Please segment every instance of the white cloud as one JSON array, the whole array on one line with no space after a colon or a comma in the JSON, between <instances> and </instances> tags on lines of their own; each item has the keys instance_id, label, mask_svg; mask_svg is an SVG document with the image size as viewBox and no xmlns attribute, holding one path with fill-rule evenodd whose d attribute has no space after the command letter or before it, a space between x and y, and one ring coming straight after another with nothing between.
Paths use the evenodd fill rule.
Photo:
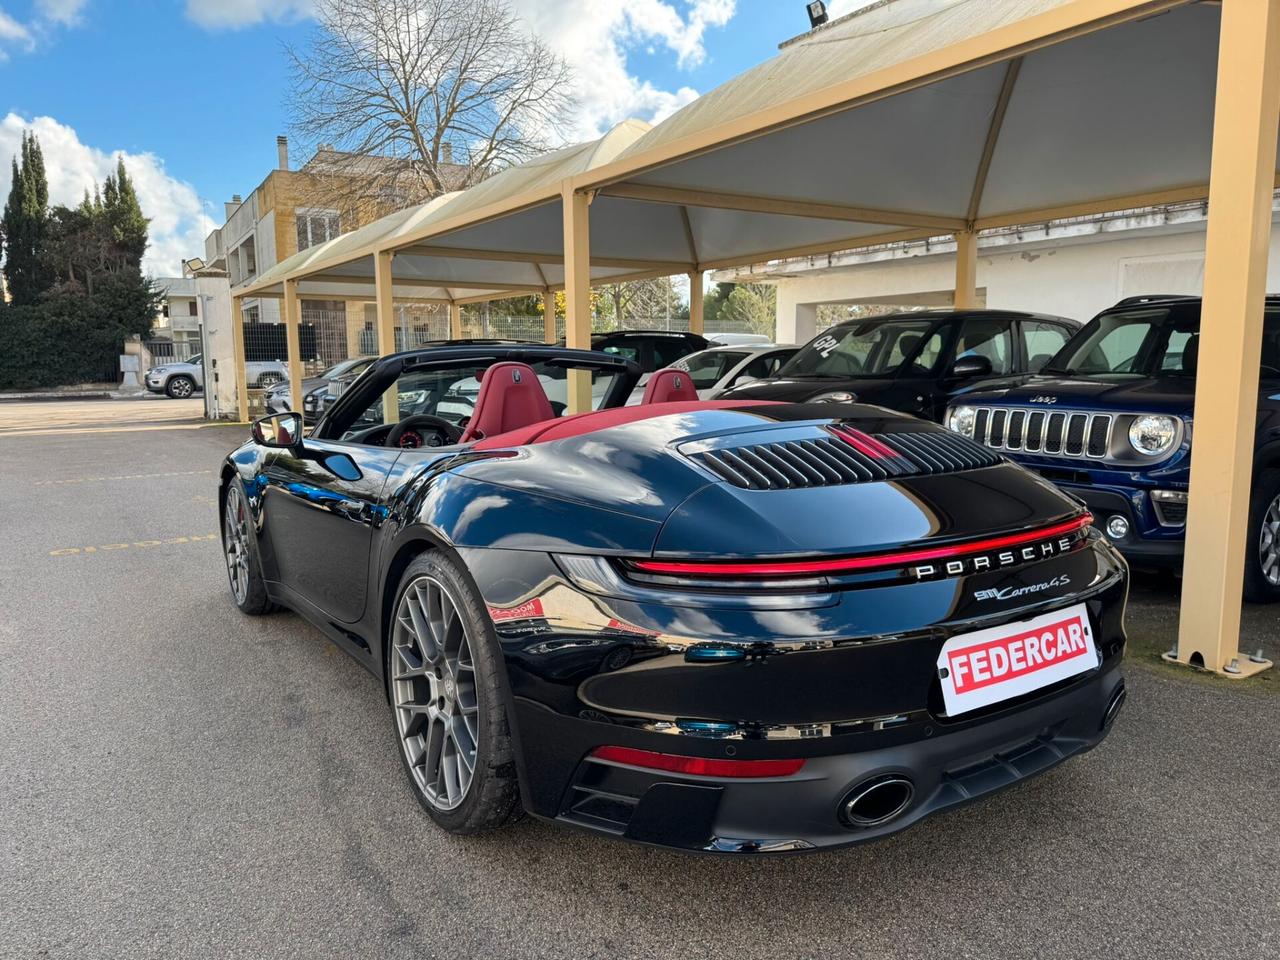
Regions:
<instances>
[{"instance_id":1,"label":"white cloud","mask_svg":"<svg viewBox=\"0 0 1280 960\"><path fill-rule=\"evenodd\" d=\"M180 276L181 260L203 255L203 240L214 225L205 212L194 187L172 177L165 171L163 161L152 153L132 154L121 151L108 152L82 143L74 129L46 116L29 121L12 112L0 120L0 197L8 196L11 167L7 159L19 150L23 129L34 131L40 142L48 176L51 203L73 206L82 201L86 188L90 192L114 171L118 157L122 157L136 189L143 212L150 219L150 244L142 267L152 276Z\"/></svg>"},{"instance_id":2,"label":"white cloud","mask_svg":"<svg viewBox=\"0 0 1280 960\"><path fill-rule=\"evenodd\" d=\"M295 21L310 16L314 8L314 0L187 0L186 8L187 16L196 23L204 27L214 29L236 29L268 21L285 22Z\"/></svg>"},{"instance_id":3,"label":"white cloud","mask_svg":"<svg viewBox=\"0 0 1280 960\"><path fill-rule=\"evenodd\" d=\"M34 41L28 28L5 12L3 8L0 8L0 62L8 58L7 48L14 47L29 50L33 47Z\"/></svg>"},{"instance_id":4,"label":"white cloud","mask_svg":"<svg viewBox=\"0 0 1280 960\"><path fill-rule=\"evenodd\" d=\"M37 0L36 9L46 20L65 25L73 25L78 23L83 9L87 4L87 0Z\"/></svg>"},{"instance_id":5,"label":"white cloud","mask_svg":"<svg viewBox=\"0 0 1280 960\"><path fill-rule=\"evenodd\" d=\"M828 11L829 17L833 20L877 1L878 0L828 0Z\"/></svg>"},{"instance_id":6,"label":"white cloud","mask_svg":"<svg viewBox=\"0 0 1280 960\"><path fill-rule=\"evenodd\" d=\"M735 13L736 0L510 0L517 14L571 64L576 73L581 107L573 128L564 132L567 140L595 137L617 123L633 116L656 123L698 96L688 85L665 90L628 72L628 50L663 48L674 54L678 67L689 68L702 64L706 56L705 37L708 29L725 26ZM187 14L194 22L209 28L236 28L268 21L291 21L311 15L315 0L187 0Z\"/></svg>"},{"instance_id":7,"label":"white cloud","mask_svg":"<svg viewBox=\"0 0 1280 960\"><path fill-rule=\"evenodd\" d=\"M615 0L611 2L571 3L560 0L513 0L517 12L571 64L577 74L580 109L575 129L567 132L570 140L595 136L624 119L635 117L652 122L660 121L697 97L698 92L687 85L669 91L633 75L628 69L627 54L631 48L647 49L659 44L675 54L679 67L694 67L705 59L704 37L708 28L725 26L734 14L737 0L685 0L680 5L684 12L665 0Z\"/></svg>"}]
</instances>

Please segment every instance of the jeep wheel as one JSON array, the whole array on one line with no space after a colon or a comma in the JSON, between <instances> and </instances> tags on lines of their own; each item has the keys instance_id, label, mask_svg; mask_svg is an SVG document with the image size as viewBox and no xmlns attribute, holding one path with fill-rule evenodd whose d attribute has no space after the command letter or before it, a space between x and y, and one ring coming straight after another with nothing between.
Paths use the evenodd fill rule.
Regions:
<instances>
[{"instance_id":1,"label":"jeep wheel","mask_svg":"<svg viewBox=\"0 0 1280 960\"><path fill-rule=\"evenodd\" d=\"M165 386L165 393L172 399L185 399L191 397L195 390L195 384L191 377L184 375L175 375L169 379Z\"/></svg>"},{"instance_id":2,"label":"jeep wheel","mask_svg":"<svg viewBox=\"0 0 1280 960\"><path fill-rule=\"evenodd\" d=\"M1244 596L1247 601L1255 603L1270 603L1280 601L1280 470L1268 469L1258 475L1251 504L1246 563Z\"/></svg>"}]
</instances>

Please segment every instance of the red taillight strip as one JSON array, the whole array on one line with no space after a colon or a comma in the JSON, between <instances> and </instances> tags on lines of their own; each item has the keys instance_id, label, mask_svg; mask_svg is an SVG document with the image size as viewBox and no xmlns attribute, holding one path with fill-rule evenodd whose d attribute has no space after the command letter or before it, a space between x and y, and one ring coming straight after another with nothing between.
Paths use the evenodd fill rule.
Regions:
<instances>
[{"instance_id":1,"label":"red taillight strip","mask_svg":"<svg viewBox=\"0 0 1280 960\"><path fill-rule=\"evenodd\" d=\"M746 760L713 759L674 755L618 746L602 746L594 749L588 756L592 759L613 762L625 765L691 775L726 778L753 778L789 776L799 771L804 765L804 759Z\"/></svg>"},{"instance_id":2,"label":"red taillight strip","mask_svg":"<svg viewBox=\"0 0 1280 960\"><path fill-rule=\"evenodd\" d=\"M817 560L745 562L730 561L688 562L641 560L630 561L630 566L638 572L657 574L680 574L709 577L738 576L777 576L853 572L869 569L900 566L932 560L949 559L992 551L1072 533L1089 526L1092 521L1091 515L1083 515L1068 521L1026 532L933 548L869 555L860 557Z\"/></svg>"},{"instance_id":3,"label":"red taillight strip","mask_svg":"<svg viewBox=\"0 0 1280 960\"><path fill-rule=\"evenodd\" d=\"M845 426L840 425L831 427L832 432L841 439L868 457L878 460L902 458L902 454L875 438L861 431Z\"/></svg>"}]
</instances>

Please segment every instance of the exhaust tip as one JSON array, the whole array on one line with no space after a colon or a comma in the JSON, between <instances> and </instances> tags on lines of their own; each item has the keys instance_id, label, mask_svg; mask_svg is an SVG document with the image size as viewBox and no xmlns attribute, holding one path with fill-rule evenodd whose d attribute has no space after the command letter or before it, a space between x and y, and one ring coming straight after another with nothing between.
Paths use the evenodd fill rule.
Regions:
<instances>
[{"instance_id":1,"label":"exhaust tip","mask_svg":"<svg viewBox=\"0 0 1280 960\"><path fill-rule=\"evenodd\" d=\"M1125 702L1127 695L1126 685L1121 681L1108 704L1104 713L1100 729L1107 729L1114 722Z\"/></svg>"},{"instance_id":2,"label":"exhaust tip","mask_svg":"<svg viewBox=\"0 0 1280 960\"><path fill-rule=\"evenodd\" d=\"M910 804L914 796L914 786L911 780L898 775L886 775L866 781L856 786L840 804L840 818L849 826L860 828L874 827L891 821L901 815Z\"/></svg>"}]
</instances>

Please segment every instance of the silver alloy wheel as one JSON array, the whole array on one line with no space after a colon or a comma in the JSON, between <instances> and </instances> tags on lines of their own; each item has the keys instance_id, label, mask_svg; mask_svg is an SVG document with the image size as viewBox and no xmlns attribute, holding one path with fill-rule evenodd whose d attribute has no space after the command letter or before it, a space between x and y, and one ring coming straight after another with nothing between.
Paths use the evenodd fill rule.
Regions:
<instances>
[{"instance_id":1,"label":"silver alloy wheel","mask_svg":"<svg viewBox=\"0 0 1280 960\"><path fill-rule=\"evenodd\" d=\"M1272 586L1280 586L1280 495L1276 495L1264 515L1260 532L1259 553L1263 576Z\"/></svg>"},{"instance_id":2,"label":"silver alloy wheel","mask_svg":"<svg viewBox=\"0 0 1280 960\"><path fill-rule=\"evenodd\" d=\"M178 377L173 380L170 385L170 390L175 398L184 399L190 397L194 390L194 386L191 380L185 377Z\"/></svg>"},{"instance_id":3,"label":"silver alloy wheel","mask_svg":"<svg viewBox=\"0 0 1280 960\"><path fill-rule=\"evenodd\" d=\"M224 549L231 589L237 602L243 604L248 596L249 584L248 527L246 504L238 487L233 484L228 488L224 515Z\"/></svg>"},{"instance_id":4,"label":"silver alloy wheel","mask_svg":"<svg viewBox=\"0 0 1280 960\"><path fill-rule=\"evenodd\" d=\"M391 658L393 707L404 752L418 788L433 808L443 811L454 809L464 800L471 785L477 761L479 730L479 704L469 630L450 591L434 577L420 576L408 585L397 609Z\"/></svg>"}]
</instances>

